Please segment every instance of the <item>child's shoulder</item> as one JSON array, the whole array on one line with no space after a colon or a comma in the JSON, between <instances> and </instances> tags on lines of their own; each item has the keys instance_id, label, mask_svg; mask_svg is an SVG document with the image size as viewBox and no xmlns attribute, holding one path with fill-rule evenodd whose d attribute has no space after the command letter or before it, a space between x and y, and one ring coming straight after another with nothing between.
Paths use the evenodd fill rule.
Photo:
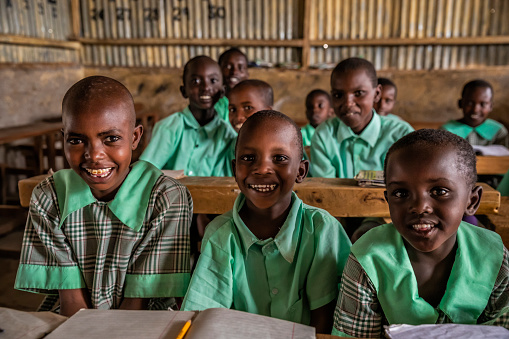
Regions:
<instances>
[{"instance_id":1,"label":"child's shoulder","mask_svg":"<svg viewBox=\"0 0 509 339\"><path fill-rule=\"evenodd\" d=\"M334 227L338 224L340 224L338 220L334 217L327 211L324 209L302 203L302 213L303 217L310 221L314 223L318 223L322 224L323 223L326 225L330 225Z\"/></svg>"},{"instance_id":2,"label":"child's shoulder","mask_svg":"<svg viewBox=\"0 0 509 339\"><path fill-rule=\"evenodd\" d=\"M399 118L388 117L384 116L380 116L381 125L381 129L387 131L400 131L405 133L409 133L413 131L414 131L413 127L407 122Z\"/></svg>"}]
</instances>

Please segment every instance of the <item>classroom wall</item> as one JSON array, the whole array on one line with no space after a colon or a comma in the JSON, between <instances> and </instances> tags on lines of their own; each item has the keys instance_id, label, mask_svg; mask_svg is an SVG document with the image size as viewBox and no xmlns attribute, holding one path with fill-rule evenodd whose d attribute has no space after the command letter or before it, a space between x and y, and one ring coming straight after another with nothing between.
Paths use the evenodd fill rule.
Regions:
<instances>
[{"instance_id":1,"label":"classroom wall","mask_svg":"<svg viewBox=\"0 0 509 339\"><path fill-rule=\"evenodd\" d=\"M50 118L59 118L61 109L61 99L69 87L84 76L84 68L79 66L43 65L18 65L0 64L0 128L3 128L28 124Z\"/></svg>"},{"instance_id":2,"label":"classroom wall","mask_svg":"<svg viewBox=\"0 0 509 339\"><path fill-rule=\"evenodd\" d=\"M475 78L482 78L492 83L495 93L495 103L492 117L502 121L509 127L509 67L498 67L481 70L442 70L420 71L383 71L378 74L393 79L399 88L397 105L395 113L399 114L408 121L431 122L442 122L460 117L461 113L457 106L457 101L460 97L462 85ZM181 69L146 69L108 68L85 68L85 75L101 74L113 77L124 83L131 91L136 101L144 104L145 107L160 111L162 116L181 110L187 104L178 91L181 84ZM304 71L272 69L250 69L250 77L266 81L274 87L275 103L275 108L285 113L300 123L305 123L304 103L307 93L314 88L322 88L329 91L330 71L314 70Z\"/></svg>"}]
</instances>

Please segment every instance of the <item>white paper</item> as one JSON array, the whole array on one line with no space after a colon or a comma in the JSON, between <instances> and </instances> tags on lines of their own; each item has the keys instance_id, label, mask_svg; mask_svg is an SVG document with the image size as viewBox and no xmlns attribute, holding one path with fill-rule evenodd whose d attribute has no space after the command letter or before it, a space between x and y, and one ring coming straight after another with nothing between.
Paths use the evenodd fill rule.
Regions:
<instances>
[{"instance_id":1,"label":"white paper","mask_svg":"<svg viewBox=\"0 0 509 339\"><path fill-rule=\"evenodd\" d=\"M509 330L502 327L485 325L473 325L451 324L432 324L430 325L420 325L416 326L412 325L395 325L385 326L385 330L388 337L392 339L405 339L409 338L416 339L428 339L432 338L451 339L461 338L462 339L478 339L482 338L499 339L509 339Z\"/></svg>"},{"instance_id":2,"label":"white paper","mask_svg":"<svg viewBox=\"0 0 509 339\"><path fill-rule=\"evenodd\" d=\"M486 156L509 156L509 149L508 149L502 145L496 145L480 146L474 145L472 146L476 154L480 154Z\"/></svg>"}]
</instances>

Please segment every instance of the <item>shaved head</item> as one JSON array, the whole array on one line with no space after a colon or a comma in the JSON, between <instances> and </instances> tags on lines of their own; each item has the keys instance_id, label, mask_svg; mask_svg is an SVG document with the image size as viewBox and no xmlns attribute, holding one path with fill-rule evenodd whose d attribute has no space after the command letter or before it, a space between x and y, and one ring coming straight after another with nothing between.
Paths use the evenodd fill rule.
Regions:
<instances>
[{"instance_id":1,"label":"shaved head","mask_svg":"<svg viewBox=\"0 0 509 339\"><path fill-rule=\"evenodd\" d=\"M93 104L99 104L105 107L121 106L124 112L129 115L130 122L133 127L135 126L136 116L133 99L128 89L121 83L111 78L103 76L90 76L79 81L70 88L65 95L62 102L62 116L64 120L67 114L73 115L83 113L83 107Z\"/></svg>"}]
</instances>

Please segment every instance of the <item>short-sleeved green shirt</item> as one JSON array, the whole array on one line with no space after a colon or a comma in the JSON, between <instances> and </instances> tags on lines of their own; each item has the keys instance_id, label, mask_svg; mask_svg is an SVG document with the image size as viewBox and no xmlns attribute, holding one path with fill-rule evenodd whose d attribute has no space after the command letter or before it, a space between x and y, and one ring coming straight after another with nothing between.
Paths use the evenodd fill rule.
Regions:
<instances>
[{"instance_id":1,"label":"short-sleeved green shirt","mask_svg":"<svg viewBox=\"0 0 509 339\"><path fill-rule=\"evenodd\" d=\"M187 188L171 178L165 176L150 163L139 161L132 168L113 200L106 202L96 200L87 184L72 170L61 170L45 180L33 190L18 271L14 288L38 293L58 294L58 290L86 288L90 291L92 307L103 309L118 308L123 298L165 298L183 296L190 280L190 247L189 232L192 215L192 199Z\"/></svg>"},{"instance_id":2,"label":"short-sleeved green shirt","mask_svg":"<svg viewBox=\"0 0 509 339\"><path fill-rule=\"evenodd\" d=\"M470 126L456 120L449 121L440 127L440 128L451 132L467 140L472 145L482 146L493 145L502 145L509 148L509 137L507 129L500 123L491 119L486 119L483 123L475 127Z\"/></svg>"},{"instance_id":3,"label":"short-sleeved green shirt","mask_svg":"<svg viewBox=\"0 0 509 339\"><path fill-rule=\"evenodd\" d=\"M306 205L293 192L291 211L276 237L260 240L250 231L239 216L239 212L245 202L245 196L241 193L235 201L233 210L216 218L207 226L202 245L202 250L183 304L183 310L200 310L217 307L230 308L306 324L310 323L310 311L323 306L336 299L340 277L348 255L351 243L339 222L324 210Z\"/></svg>"},{"instance_id":4,"label":"short-sleeved green shirt","mask_svg":"<svg viewBox=\"0 0 509 339\"><path fill-rule=\"evenodd\" d=\"M148 161L160 169L183 170L186 176L231 176L230 150L236 139L236 133L229 123L223 120L217 115L206 125L200 126L187 106L182 112L175 113L160 121L155 126L151 141L140 157L140 160Z\"/></svg>"},{"instance_id":5,"label":"short-sleeved green shirt","mask_svg":"<svg viewBox=\"0 0 509 339\"><path fill-rule=\"evenodd\" d=\"M315 130L315 129L312 125L308 124L301 128L301 130L303 141L303 145L304 147L312 145L311 144L311 139L314 134Z\"/></svg>"},{"instance_id":6,"label":"short-sleeved green shirt","mask_svg":"<svg viewBox=\"0 0 509 339\"><path fill-rule=\"evenodd\" d=\"M497 189L503 197L504 196L509 196L509 170L504 176L497 188Z\"/></svg>"},{"instance_id":7,"label":"short-sleeved green shirt","mask_svg":"<svg viewBox=\"0 0 509 339\"><path fill-rule=\"evenodd\" d=\"M311 156L311 173L313 177L344 178L352 178L361 170L382 170L386 154L391 145L403 136L413 131L412 127L405 121L381 117L373 109L373 117L364 130L358 136L337 117L328 120L318 126L312 139L310 152Z\"/></svg>"},{"instance_id":8,"label":"short-sleeved green shirt","mask_svg":"<svg viewBox=\"0 0 509 339\"><path fill-rule=\"evenodd\" d=\"M229 101L227 97L223 95L218 101L215 105L214 107L219 117L225 121L229 123Z\"/></svg>"}]
</instances>

